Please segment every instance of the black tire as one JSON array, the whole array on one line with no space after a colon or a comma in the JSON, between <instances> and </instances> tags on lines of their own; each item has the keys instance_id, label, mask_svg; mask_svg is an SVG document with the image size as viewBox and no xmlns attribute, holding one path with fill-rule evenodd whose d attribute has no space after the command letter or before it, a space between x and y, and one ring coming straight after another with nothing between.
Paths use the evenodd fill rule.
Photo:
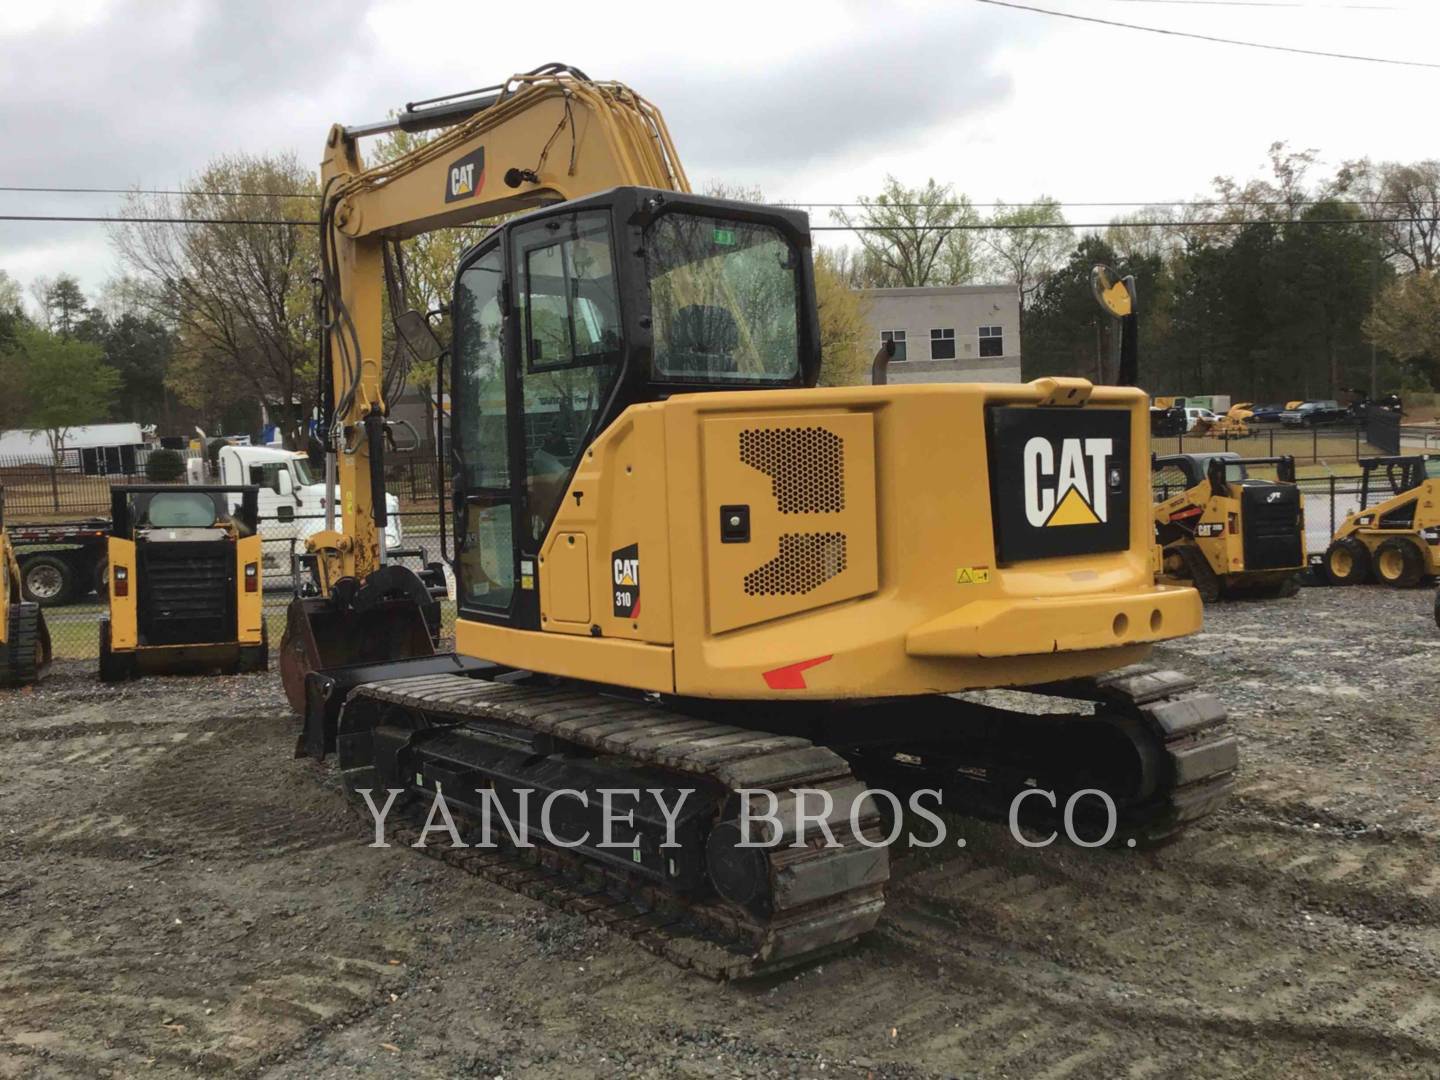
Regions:
<instances>
[{"instance_id":1,"label":"black tire","mask_svg":"<svg viewBox=\"0 0 1440 1080\"><path fill-rule=\"evenodd\" d=\"M1435 597L1434 614L1437 627L1440 627L1440 590L1437 590Z\"/></svg>"},{"instance_id":2,"label":"black tire","mask_svg":"<svg viewBox=\"0 0 1440 1080\"><path fill-rule=\"evenodd\" d=\"M74 564L63 556L55 554L37 554L28 557L21 563L21 584L25 598L46 608L67 603L76 595L77 577Z\"/></svg>"},{"instance_id":3,"label":"black tire","mask_svg":"<svg viewBox=\"0 0 1440 1080\"><path fill-rule=\"evenodd\" d=\"M1405 537L1390 537L1381 543L1376 551L1374 559L1374 575L1379 582L1393 588L1412 588L1419 584L1425 573L1425 554L1413 541Z\"/></svg>"},{"instance_id":4,"label":"black tire","mask_svg":"<svg viewBox=\"0 0 1440 1080\"><path fill-rule=\"evenodd\" d=\"M262 637L260 645L242 647L235 671L240 674L262 672L268 671L268 659L269 655L268 640L268 626L262 623Z\"/></svg>"},{"instance_id":5,"label":"black tire","mask_svg":"<svg viewBox=\"0 0 1440 1080\"><path fill-rule=\"evenodd\" d=\"M102 683L115 683L125 681L132 677L133 672L131 656L113 653L111 646L110 619L101 619L99 626L99 678Z\"/></svg>"},{"instance_id":6,"label":"black tire","mask_svg":"<svg viewBox=\"0 0 1440 1080\"><path fill-rule=\"evenodd\" d=\"M1333 542L1327 550L1324 562L1324 573L1331 584L1339 586L1362 585L1369 577L1371 560L1368 548L1358 538L1351 536Z\"/></svg>"},{"instance_id":7,"label":"black tire","mask_svg":"<svg viewBox=\"0 0 1440 1080\"><path fill-rule=\"evenodd\" d=\"M93 590L99 601L103 603L108 599L109 591L108 585L109 577L108 557L102 554L96 562L93 572Z\"/></svg>"}]
</instances>

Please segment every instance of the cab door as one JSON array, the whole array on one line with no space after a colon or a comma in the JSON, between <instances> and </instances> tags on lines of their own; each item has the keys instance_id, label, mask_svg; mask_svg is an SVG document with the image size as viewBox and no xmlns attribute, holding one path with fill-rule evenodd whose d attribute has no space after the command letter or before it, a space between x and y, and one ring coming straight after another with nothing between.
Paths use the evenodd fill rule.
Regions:
<instances>
[{"instance_id":1,"label":"cab door","mask_svg":"<svg viewBox=\"0 0 1440 1080\"><path fill-rule=\"evenodd\" d=\"M510 416L513 393L506 359L504 301L504 246L498 238L461 272L455 291L452 396L453 507L457 554L455 568L458 606L463 616L493 622L509 622L519 578L515 539L518 508L510 464L512 433Z\"/></svg>"}]
</instances>

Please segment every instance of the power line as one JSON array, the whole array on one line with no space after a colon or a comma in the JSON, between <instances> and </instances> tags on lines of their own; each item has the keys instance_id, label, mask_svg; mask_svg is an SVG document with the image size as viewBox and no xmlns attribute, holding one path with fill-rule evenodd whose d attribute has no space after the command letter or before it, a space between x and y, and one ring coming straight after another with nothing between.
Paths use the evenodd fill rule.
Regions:
<instances>
[{"instance_id":1,"label":"power line","mask_svg":"<svg viewBox=\"0 0 1440 1080\"><path fill-rule=\"evenodd\" d=\"M1350 60L1389 65L1435 69L1440 68L1440 63L1376 57L1356 54L1342 53L1226 38L1210 35L1136 24L1044 8L1003 0L974 0L978 3L1094 24L1243 47L1319 57Z\"/></svg>"},{"instance_id":2,"label":"power line","mask_svg":"<svg viewBox=\"0 0 1440 1080\"><path fill-rule=\"evenodd\" d=\"M1250 200L1149 199L1145 200L1079 201L1054 200L1010 202L1006 201L984 202L901 203L887 202L884 206L897 209L958 209L964 207L983 209L1025 209L1050 206L1082 208L1143 207L1228 207L1238 202L1253 206L1310 206L1327 204L1361 206L1408 206L1407 200L1346 200L1342 199ZM268 198L295 198L318 199L318 195L294 192L247 192L223 191L16 186L0 186L0 192L68 194L133 194ZM839 209L863 209L877 204L855 201L843 202L776 200L768 205L802 208Z\"/></svg>"},{"instance_id":3,"label":"power line","mask_svg":"<svg viewBox=\"0 0 1440 1080\"><path fill-rule=\"evenodd\" d=\"M320 194L301 192L203 191L199 190L169 189L66 187L23 186L0 185L0 192L44 193L59 194L137 194L173 196L193 196L318 199Z\"/></svg>"},{"instance_id":4,"label":"power line","mask_svg":"<svg viewBox=\"0 0 1440 1080\"><path fill-rule=\"evenodd\" d=\"M1182 6L1207 6L1265 8L1319 8L1364 11L1387 12L1407 11L1412 9L1395 5L1356 4L1338 3L1308 3L1303 0L1110 0L1119 3L1146 3Z\"/></svg>"},{"instance_id":5,"label":"power line","mask_svg":"<svg viewBox=\"0 0 1440 1080\"><path fill-rule=\"evenodd\" d=\"M1193 220L1150 222L1108 221L1104 222L1010 223L969 223L938 226L916 225L879 226L871 225L812 225L810 231L875 232L914 231L1012 231L1066 229L1226 227L1266 225L1340 226L1425 223L1432 219L1415 217L1378 217L1374 218L1251 219ZM284 227L316 227L318 223L310 220L258 219L193 217L134 217L62 215L0 215L0 221L70 223L213 225L238 225ZM482 223L454 226L459 228L488 229L489 225Z\"/></svg>"}]
</instances>

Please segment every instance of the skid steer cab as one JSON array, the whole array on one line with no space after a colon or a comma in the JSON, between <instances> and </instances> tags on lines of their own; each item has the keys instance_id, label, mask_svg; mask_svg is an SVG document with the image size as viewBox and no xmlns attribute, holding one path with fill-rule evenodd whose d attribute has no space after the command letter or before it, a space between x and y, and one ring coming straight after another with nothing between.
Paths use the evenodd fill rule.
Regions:
<instances>
[{"instance_id":1,"label":"skid steer cab","mask_svg":"<svg viewBox=\"0 0 1440 1080\"><path fill-rule=\"evenodd\" d=\"M1351 585L1374 581L1396 588L1411 588L1440 573L1440 456L1411 455L1362 459L1361 507L1348 515L1336 531L1324 557L1325 578L1334 585Z\"/></svg>"},{"instance_id":2,"label":"skid steer cab","mask_svg":"<svg viewBox=\"0 0 1440 1080\"><path fill-rule=\"evenodd\" d=\"M115 486L112 490L112 528L108 539L109 579L109 614L100 623L99 659L101 681L117 682L137 675L222 670L228 673L267 670L268 640L262 612L261 541L257 533L257 487Z\"/></svg>"},{"instance_id":3,"label":"skid steer cab","mask_svg":"<svg viewBox=\"0 0 1440 1080\"><path fill-rule=\"evenodd\" d=\"M1290 596L1298 590L1298 575L1306 569L1302 498L1296 485L1293 457L1245 458L1233 453L1155 456L1152 462L1157 540L1162 549L1161 581L1192 584L1207 602L1226 596ZM1273 469L1274 480L1260 476Z\"/></svg>"},{"instance_id":4,"label":"skid steer cab","mask_svg":"<svg viewBox=\"0 0 1440 1080\"><path fill-rule=\"evenodd\" d=\"M52 651L49 633L39 604L24 600L19 564L5 529L4 489L0 487L0 687L27 685L37 680L50 664Z\"/></svg>"}]
</instances>

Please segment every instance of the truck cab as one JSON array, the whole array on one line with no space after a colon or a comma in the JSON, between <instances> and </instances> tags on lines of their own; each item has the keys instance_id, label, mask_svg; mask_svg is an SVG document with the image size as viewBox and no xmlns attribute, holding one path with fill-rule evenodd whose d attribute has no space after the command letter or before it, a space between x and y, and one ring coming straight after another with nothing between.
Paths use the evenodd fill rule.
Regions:
<instances>
[{"instance_id":1,"label":"truck cab","mask_svg":"<svg viewBox=\"0 0 1440 1080\"><path fill-rule=\"evenodd\" d=\"M297 550L303 550L305 538L325 528L325 485L323 479L312 474L308 457L303 453L268 447L231 445L220 448L217 457L218 483L227 486L254 485L258 490L258 509L264 552L264 570L269 580L284 582L290 579L292 542ZM385 530L386 550L399 549L402 536L398 497L387 493L388 523ZM340 528L338 513L336 528Z\"/></svg>"}]
</instances>

